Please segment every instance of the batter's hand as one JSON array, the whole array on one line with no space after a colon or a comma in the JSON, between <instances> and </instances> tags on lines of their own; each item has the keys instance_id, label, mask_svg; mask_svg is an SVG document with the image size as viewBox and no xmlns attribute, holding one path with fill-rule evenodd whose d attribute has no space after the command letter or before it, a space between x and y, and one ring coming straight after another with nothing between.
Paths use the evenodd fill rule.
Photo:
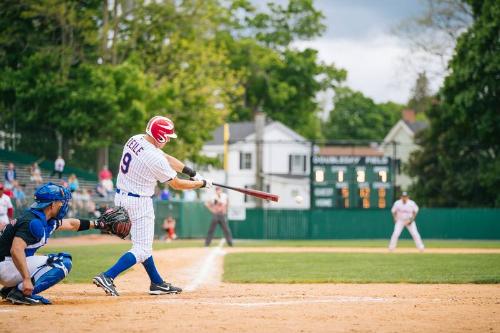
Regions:
<instances>
[{"instance_id":1,"label":"batter's hand","mask_svg":"<svg viewBox=\"0 0 500 333\"><path fill-rule=\"evenodd\" d=\"M213 186L212 183L212 181L208 179L204 179L202 180L204 183L205 184L201 187L209 189L210 188Z\"/></svg>"},{"instance_id":2,"label":"batter's hand","mask_svg":"<svg viewBox=\"0 0 500 333\"><path fill-rule=\"evenodd\" d=\"M203 181L204 179L203 175L202 177L197 171L194 177L191 177L192 180L199 181Z\"/></svg>"},{"instance_id":3,"label":"batter's hand","mask_svg":"<svg viewBox=\"0 0 500 333\"><path fill-rule=\"evenodd\" d=\"M23 293L25 296L29 296L32 295L32 294L34 287L32 283L31 278L26 278L28 279L23 279Z\"/></svg>"}]
</instances>

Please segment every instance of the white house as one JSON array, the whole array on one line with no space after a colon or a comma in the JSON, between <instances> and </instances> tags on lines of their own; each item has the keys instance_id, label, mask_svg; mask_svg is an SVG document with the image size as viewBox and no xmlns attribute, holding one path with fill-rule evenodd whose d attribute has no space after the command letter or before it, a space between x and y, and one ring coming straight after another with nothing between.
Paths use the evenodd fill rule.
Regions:
<instances>
[{"instance_id":1,"label":"white house","mask_svg":"<svg viewBox=\"0 0 500 333\"><path fill-rule=\"evenodd\" d=\"M264 190L280 196L279 202L264 202L262 206L270 208L284 208L307 209L310 203L309 197L310 185L309 179L311 144L304 138L278 121L266 121L263 129L262 148L262 174ZM253 188L257 182L256 167L256 128L254 122L237 122L229 124L228 166L227 171L210 167L202 173L204 177L209 178L216 182L227 184L231 186ZM201 153L208 157L219 157L222 162L224 152L223 125L214 131L213 139L205 144ZM256 207L256 202L253 198L234 191L228 191L229 197L232 206Z\"/></svg>"},{"instance_id":2,"label":"white house","mask_svg":"<svg viewBox=\"0 0 500 333\"><path fill-rule=\"evenodd\" d=\"M397 122L391 129L384 139L382 146L384 153L384 155L389 157L399 159L401 164L405 164L408 163L410 154L419 148L419 146L415 144L414 139L415 134L427 127L427 123L415 120L415 110L407 109L402 111L402 119ZM396 185L405 191L412 182L411 178L402 171L396 174Z\"/></svg>"}]
</instances>

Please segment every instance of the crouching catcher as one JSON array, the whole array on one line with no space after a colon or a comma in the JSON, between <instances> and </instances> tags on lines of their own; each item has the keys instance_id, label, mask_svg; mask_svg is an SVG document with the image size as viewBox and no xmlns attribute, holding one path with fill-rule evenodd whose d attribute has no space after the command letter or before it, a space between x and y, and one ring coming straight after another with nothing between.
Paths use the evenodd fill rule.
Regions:
<instances>
[{"instance_id":1,"label":"crouching catcher","mask_svg":"<svg viewBox=\"0 0 500 333\"><path fill-rule=\"evenodd\" d=\"M39 187L35 193L35 201L29 209L7 226L0 235L0 283L3 287L0 291L1 297L15 304L37 305L42 304L51 304L50 300L40 295L40 293L58 283L68 275L72 267L72 259L70 254L66 253L43 255L35 255L36 251L46 243L55 230L66 230L81 231L91 229L102 229L123 238L127 236L130 229L130 223L127 212L122 208L111 209L96 220L89 220L72 218L63 219L68 210L71 194L69 190L61 186L49 183Z\"/></svg>"}]
</instances>

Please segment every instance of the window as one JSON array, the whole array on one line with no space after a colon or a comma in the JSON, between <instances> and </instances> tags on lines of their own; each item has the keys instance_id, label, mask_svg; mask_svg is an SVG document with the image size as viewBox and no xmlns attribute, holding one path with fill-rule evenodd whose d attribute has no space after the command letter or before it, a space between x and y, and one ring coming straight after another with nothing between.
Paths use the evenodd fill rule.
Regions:
<instances>
[{"instance_id":1,"label":"window","mask_svg":"<svg viewBox=\"0 0 500 333\"><path fill-rule=\"evenodd\" d=\"M255 202L255 197L251 196L245 194L244 197L244 202L247 203L251 202ZM255 189L255 185L244 185L245 189Z\"/></svg>"},{"instance_id":2,"label":"window","mask_svg":"<svg viewBox=\"0 0 500 333\"><path fill-rule=\"evenodd\" d=\"M304 155L289 155L289 173L294 174L304 174L306 171L306 167L307 165L306 161L307 157Z\"/></svg>"},{"instance_id":3,"label":"window","mask_svg":"<svg viewBox=\"0 0 500 333\"><path fill-rule=\"evenodd\" d=\"M248 170L252 168L252 155L253 154L249 153L240 152L240 169L243 170Z\"/></svg>"}]
</instances>

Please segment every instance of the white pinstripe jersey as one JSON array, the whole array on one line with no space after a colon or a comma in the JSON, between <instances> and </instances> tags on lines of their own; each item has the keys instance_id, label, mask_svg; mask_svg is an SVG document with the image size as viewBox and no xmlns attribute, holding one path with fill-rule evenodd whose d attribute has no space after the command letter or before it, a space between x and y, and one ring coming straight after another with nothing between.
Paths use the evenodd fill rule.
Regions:
<instances>
[{"instance_id":1,"label":"white pinstripe jersey","mask_svg":"<svg viewBox=\"0 0 500 333\"><path fill-rule=\"evenodd\" d=\"M130 138L124 146L117 179L117 187L119 190L144 196L149 197L153 195L157 181L164 183L174 178L178 175L171 167L162 151L146 140L144 134L138 134Z\"/></svg>"}]
</instances>

